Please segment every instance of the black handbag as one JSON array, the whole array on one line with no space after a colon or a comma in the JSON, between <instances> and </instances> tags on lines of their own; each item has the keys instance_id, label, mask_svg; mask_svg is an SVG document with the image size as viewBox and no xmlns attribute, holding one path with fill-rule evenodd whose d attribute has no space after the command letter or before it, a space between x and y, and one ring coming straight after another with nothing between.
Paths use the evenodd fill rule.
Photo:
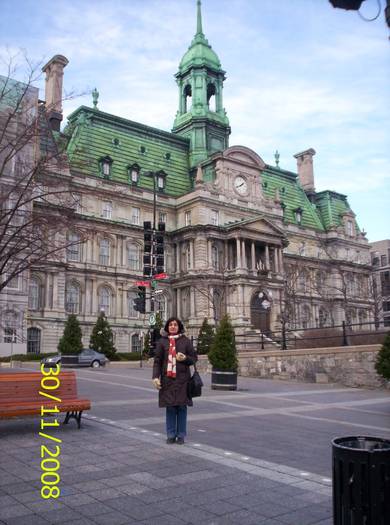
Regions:
<instances>
[{"instance_id":1,"label":"black handbag","mask_svg":"<svg viewBox=\"0 0 390 525\"><path fill-rule=\"evenodd\" d=\"M196 368L196 366L194 363L194 372L188 383L188 396L189 398L200 397L202 393L202 390L203 382Z\"/></svg>"}]
</instances>

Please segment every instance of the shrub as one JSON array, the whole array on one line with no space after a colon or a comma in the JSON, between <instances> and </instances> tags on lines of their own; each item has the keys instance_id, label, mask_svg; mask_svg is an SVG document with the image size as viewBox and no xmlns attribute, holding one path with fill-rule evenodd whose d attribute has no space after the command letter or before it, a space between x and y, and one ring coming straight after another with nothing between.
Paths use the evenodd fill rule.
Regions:
<instances>
[{"instance_id":1,"label":"shrub","mask_svg":"<svg viewBox=\"0 0 390 525\"><path fill-rule=\"evenodd\" d=\"M375 367L378 373L386 379L390 381L390 332L388 332L385 338L382 346L378 354L376 362Z\"/></svg>"},{"instance_id":2,"label":"shrub","mask_svg":"<svg viewBox=\"0 0 390 525\"><path fill-rule=\"evenodd\" d=\"M212 326L208 322L206 317L203 322L198 335L197 352L199 354L208 354L213 342L214 336L214 332Z\"/></svg>"},{"instance_id":3,"label":"shrub","mask_svg":"<svg viewBox=\"0 0 390 525\"><path fill-rule=\"evenodd\" d=\"M58 344L57 348L59 352L63 355L73 355L78 354L82 351L83 347L82 342L82 334L80 326L77 318L75 314L70 314L67 319L64 328L63 334Z\"/></svg>"},{"instance_id":4,"label":"shrub","mask_svg":"<svg viewBox=\"0 0 390 525\"><path fill-rule=\"evenodd\" d=\"M233 371L237 371L238 365L237 354L234 330L232 326L228 315L225 315L218 326L211 348L208 354L208 358L212 366L217 369Z\"/></svg>"}]
</instances>

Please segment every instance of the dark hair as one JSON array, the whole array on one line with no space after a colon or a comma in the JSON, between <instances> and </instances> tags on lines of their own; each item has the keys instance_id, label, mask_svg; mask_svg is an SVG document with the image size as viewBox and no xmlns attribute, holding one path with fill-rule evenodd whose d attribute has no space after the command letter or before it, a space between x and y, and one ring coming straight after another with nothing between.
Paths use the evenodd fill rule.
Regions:
<instances>
[{"instance_id":1,"label":"dark hair","mask_svg":"<svg viewBox=\"0 0 390 525\"><path fill-rule=\"evenodd\" d=\"M184 326L181 320L176 317L172 317L167 320L165 325L164 328L165 332L169 333L169 325L172 321L176 321L178 325L179 328L178 333L184 333Z\"/></svg>"}]
</instances>

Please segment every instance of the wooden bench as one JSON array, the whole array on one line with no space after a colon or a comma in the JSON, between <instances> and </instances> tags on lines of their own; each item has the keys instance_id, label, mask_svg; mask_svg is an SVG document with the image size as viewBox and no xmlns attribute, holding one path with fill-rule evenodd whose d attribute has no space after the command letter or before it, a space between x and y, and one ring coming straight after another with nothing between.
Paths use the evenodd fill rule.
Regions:
<instances>
[{"instance_id":1,"label":"wooden bench","mask_svg":"<svg viewBox=\"0 0 390 525\"><path fill-rule=\"evenodd\" d=\"M65 371L59 373L60 385L54 390L46 390L41 387L41 380L44 376L39 372L24 372L18 373L4 372L0 372L0 419L7 419L18 416L41 414L41 407L50 408L57 407L60 412L66 412L64 424L68 423L70 418L76 419L79 429L81 424L81 416L83 411L91 408L91 404L89 400L85 399L79 399L77 395L77 385L75 371ZM57 402L39 394L40 391L51 394L62 401Z\"/></svg>"}]
</instances>

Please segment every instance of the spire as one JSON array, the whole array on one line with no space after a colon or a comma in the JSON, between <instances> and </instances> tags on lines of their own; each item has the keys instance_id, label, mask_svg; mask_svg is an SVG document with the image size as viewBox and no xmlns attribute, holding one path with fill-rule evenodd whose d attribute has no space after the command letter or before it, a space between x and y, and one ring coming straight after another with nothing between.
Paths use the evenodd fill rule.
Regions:
<instances>
[{"instance_id":1,"label":"spire","mask_svg":"<svg viewBox=\"0 0 390 525\"><path fill-rule=\"evenodd\" d=\"M197 3L197 30L196 35L199 35L204 36L202 28L202 24L201 5L201 0L198 0Z\"/></svg>"}]
</instances>

